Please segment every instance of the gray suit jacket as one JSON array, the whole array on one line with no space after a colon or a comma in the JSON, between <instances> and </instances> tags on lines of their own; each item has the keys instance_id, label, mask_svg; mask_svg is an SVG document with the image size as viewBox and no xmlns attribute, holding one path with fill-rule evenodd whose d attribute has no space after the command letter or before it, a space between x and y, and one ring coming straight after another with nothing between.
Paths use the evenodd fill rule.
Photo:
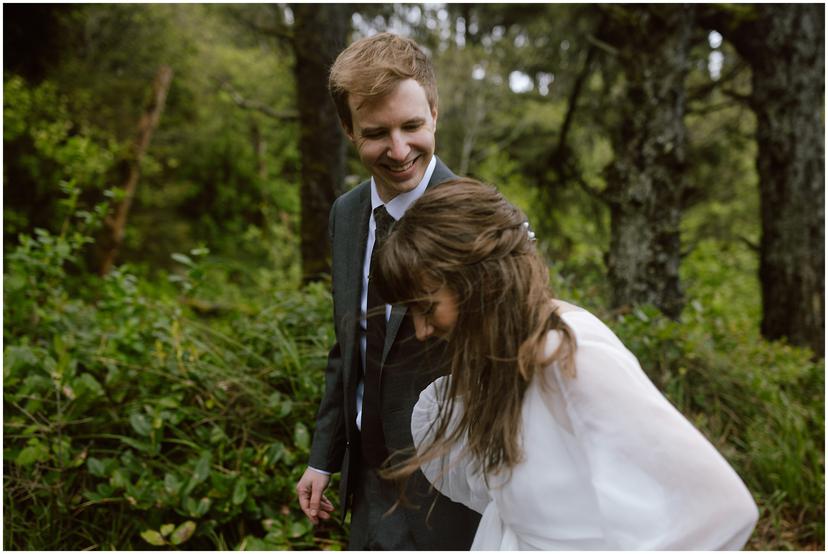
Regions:
<instances>
[{"instance_id":1,"label":"gray suit jacket","mask_svg":"<svg viewBox=\"0 0 828 554\"><path fill-rule=\"evenodd\" d=\"M326 388L317 417L309 466L332 472L342 471L340 490L343 518L348 509L353 492L355 469L360 462L355 399L360 367L359 332L360 302L363 268L371 209L370 179L335 200L330 214L329 229L332 248L332 281L336 342L329 355L326 371ZM410 449L413 445L410 429L411 412L422 390L437 377L446 372L442 360L442 348L437 340L420 343L414 335L413 325L405 307L394 305L388 322L381 372L381 414L386 445L392 454ZM469 549L480 515L432 491L424 475L418 472L407 483L406 498L422 508L403 507L414 537L421 549ZM428 187L457 177L438 159Z\"/></svg>"}]
</instances>

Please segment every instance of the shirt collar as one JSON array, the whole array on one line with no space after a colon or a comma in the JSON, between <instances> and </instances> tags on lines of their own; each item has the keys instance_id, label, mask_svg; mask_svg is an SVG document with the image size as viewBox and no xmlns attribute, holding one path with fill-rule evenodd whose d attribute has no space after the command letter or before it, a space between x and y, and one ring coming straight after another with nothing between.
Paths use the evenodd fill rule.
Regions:
<instances>
[{"instance_id":1,"label":"shirt collar","mask_svg":"<svg viewBox=\"0 0 828 554\"><path fill-rule=\"evenodd\" d=\"M423 195L427 187L436 166L437 156L433 155L420 183L412 190L398 195L388 202L384 203L379 196L373 176L371 179L371 206L372 210L379 206L384 204L388 213L396 220L400 219L408 208L412 204Z\"/></svg>"}]
</instances>

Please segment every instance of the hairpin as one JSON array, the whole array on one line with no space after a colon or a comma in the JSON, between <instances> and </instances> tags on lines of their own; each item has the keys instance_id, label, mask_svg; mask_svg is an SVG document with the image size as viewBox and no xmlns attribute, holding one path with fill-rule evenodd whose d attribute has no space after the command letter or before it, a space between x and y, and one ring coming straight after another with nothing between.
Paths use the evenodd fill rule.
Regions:
<instances>
[{"instance_id":1,"label":"hairpin","mask_svg":"<svg viewBox=\"0 0 828 554\"><path fill-rule=\"evenodd\" d=\"M524 221L526 222L523 222L523 226L525 229L527 233L528 237L531 242L535 242L536 240L536 236L534 232L530 229L530 226L528 221Z\"/></svg>"}]
</instances>

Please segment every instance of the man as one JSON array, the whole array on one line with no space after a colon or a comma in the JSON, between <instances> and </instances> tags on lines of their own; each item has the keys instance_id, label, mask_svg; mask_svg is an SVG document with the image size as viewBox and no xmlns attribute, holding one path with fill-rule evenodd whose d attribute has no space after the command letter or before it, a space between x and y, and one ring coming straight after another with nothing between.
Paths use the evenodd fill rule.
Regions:
<instances>
[{"instance_id":1,"label":"man","mask_svg":"<svg viewBox=\"0 0 828 554\"><path fill-rule=\"evenodd\" d=\"M386 33L357 41L340 54L331 69L329 87L345 132L372 178L337 199L330 213L335 332L338 339L328 358L325 393L318 413L309 466L296 486L301 508L314 524L329 518L334 506L323 494L333 472L342 471L340 491L343 515L351 508L350 550L468 550L480 516L434 492L419 471L407 482L401 504L398 484L381 479L377 470L386 458L399 461L410 455L413 442L410 429L411 411L420 393L441 371L439 343L417 341L411 318L404 306L385 306L369 285L370 260L377 240L382 241L388 228L429 187L456 177L434 154L437 117L437 89L432 63L414 41Z\"/></svg>"}]
</instances>

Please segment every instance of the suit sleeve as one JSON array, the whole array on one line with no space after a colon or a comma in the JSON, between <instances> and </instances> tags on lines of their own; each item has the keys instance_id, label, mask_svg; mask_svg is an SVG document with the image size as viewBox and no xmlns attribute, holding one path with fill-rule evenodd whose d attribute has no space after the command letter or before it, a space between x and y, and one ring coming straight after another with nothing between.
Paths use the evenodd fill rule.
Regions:
<instances>
[{"instance_id":1,"label":"suit sleeve","mask_svg":"<svg viewBox=\"0 0 828 554\"><path fill-rule=\"evenodd\" d=\"M344 405L344 379L340 345L337 339L328 356L325 374L326 386L317 415L309 462L311 467L333 473L341 470L346 444ZM334 245L335 223L335 214L338 201L335 201L331 211L329 221L329 234L330 244Z\"/></svg>"}]
</instances>

